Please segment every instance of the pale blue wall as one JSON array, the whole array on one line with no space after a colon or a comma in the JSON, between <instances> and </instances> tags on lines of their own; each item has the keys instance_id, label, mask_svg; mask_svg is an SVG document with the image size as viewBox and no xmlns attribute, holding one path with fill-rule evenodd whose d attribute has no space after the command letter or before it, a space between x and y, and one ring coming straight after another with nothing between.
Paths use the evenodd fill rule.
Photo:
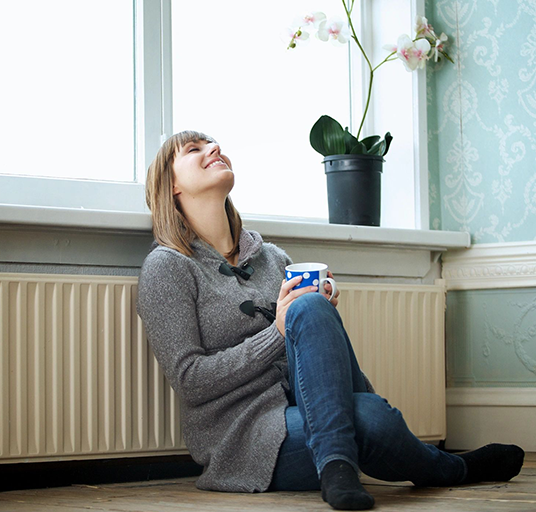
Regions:
<instances>
[{"instance_id":1,"label":"pale blue wall","mask_svg":"<svg viewBox=\"0 0 536 512\"><path fill-rule=\"evenodd\" d=\"M474 243L526 241L536 240L536 1L530 0L426 0L426 15L438 33L445 32L449 37L449 51L457 64L444 63L428 67L428 101L431 227L435 229L470 231Z\"/></svg>"},{"instance_id":2,"label":"pale blue wall","mask_svg":"<svg viewBox=\"0 0 536 512\"><path fill-rule=\"evenodd\" d=\"M452 387L458 386L469 387L536 387L536 291L532 289L516 289L514 290L479 290L450 292L447 297L447 386Z\"/></svg>"},{"instance_id":3,"label":"pale blue wall","mask_svg":"<svg viewBox=\"0 0 536 512\"><path fill-rule=\"evenodd\" d=\"M471 232L473 243L536 241L536 2L532 0L426 0L426 15L436 30L449 35L450 49L455 65L445 62L430 66L428 70L428 107L431 229L464 230ZM536 289L503 290L449 291L447 302L447 374L449 386L536 386Z\"/></svg>"}]
</instances>

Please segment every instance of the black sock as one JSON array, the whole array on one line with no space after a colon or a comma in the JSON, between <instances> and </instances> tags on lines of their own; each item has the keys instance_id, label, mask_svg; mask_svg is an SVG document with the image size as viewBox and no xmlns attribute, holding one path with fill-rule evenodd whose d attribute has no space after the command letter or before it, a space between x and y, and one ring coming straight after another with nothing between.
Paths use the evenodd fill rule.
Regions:
<instances>
[{"instance_id":1,"label":"black sock","mask_svg":"<svg viewBox=\"0 0 536 512\"><path fill-rule=\"evenodd\" d=\"M524 451L519 447L515 445L490 444L473 451L459 454L465 461L467 466L467 474L462 484L499 481L507 481L519 474L524 461Z\"/></svg>"},{"instance_id":2,"label":"black sock","mask_svg":"<svg viewBox=\"0 0 536 512\"><path fill-rule=\"evenodd\" d=\"M343 460L335 460L328 463L324 468L321 475L321 487L323 500L329 503L334 509L343 510L366 510L371 509L374 505L374 498L363 488L358 475L350 464Z\"/></svg>"}]
</instances>

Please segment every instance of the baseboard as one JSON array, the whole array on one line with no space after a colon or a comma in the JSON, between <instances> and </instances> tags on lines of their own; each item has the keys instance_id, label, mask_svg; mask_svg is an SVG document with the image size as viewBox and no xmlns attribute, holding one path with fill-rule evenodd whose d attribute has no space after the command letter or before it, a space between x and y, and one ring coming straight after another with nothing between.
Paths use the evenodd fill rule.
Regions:
<instances>
[{"instance_id":1,"label":"baseboard","mask_svg":"<svg viewBox=\"0 0 536 512\"><path fill-rule=\"evenodd\" d=\"M446 448L450 450L469 450L493 442L519 445L526 451L536 451L536 437L534 433L534 426L536 422L536 388L447 388L447 431Z\"/></svg>"}]
</instances>

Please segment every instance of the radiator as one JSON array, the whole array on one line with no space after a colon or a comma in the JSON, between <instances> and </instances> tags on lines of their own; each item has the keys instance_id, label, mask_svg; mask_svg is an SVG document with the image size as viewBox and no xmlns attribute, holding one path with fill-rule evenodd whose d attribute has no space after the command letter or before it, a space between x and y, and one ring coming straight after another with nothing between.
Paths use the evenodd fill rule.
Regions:
<instances>
[{"instance_id":1,"label":"radiator","mask_svg":"<svg viewBox=\"0 0 536 512\"><path fill-rule=\"evenodd\" d=\"M186 452L181 436L178 399L165 380L147 344L141 322L135 311L137 279L128 277L39 275L35 274L0 274L0 412L0 462L10 462L122 457Z\"/></svg>"},{"instance_id":2,"label":"radiator","mask_svg":"<svg viewBox=\"0 0 536 512\"><path fill-rule=\"evenodd\" d=\"M187 453L181 433L179 400L163 376L146 341L142 324L135 310L137 279L132 277L86 276L39 274L0 274L0 463L142 456ZM362 285L340 283L341 293L339 308L363 368L381 394L402 411L414 432L423 440L445 438L445 393L443 328L444 318L444 288L440 286L420 286Z\"/></svg>"},{"instance_id":3,"label":"radiator","mask_svg":"<svg viewBox=\"0 0 536 512\"><path fill-rule=\"evenodd\" d=\"M438 280L435 285L341 284L340 304L338 308L361 367L372 382L378 394L388 399L389 403L402 412L411 430L423 441L434 441L446 439L446 400L445 345L444 337L446 288L442 280Z\"/></svg>"}]
</instances>

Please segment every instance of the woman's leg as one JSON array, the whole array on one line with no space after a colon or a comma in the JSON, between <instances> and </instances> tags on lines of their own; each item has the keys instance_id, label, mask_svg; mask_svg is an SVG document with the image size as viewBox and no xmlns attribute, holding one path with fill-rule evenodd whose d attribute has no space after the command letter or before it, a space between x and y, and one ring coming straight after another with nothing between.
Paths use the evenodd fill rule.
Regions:
<instances>
[{"instance_id":1,"label":"woman's leg","mask_svg":"<svg viewBox=\"0 0 536 512\"><path fill-rule=\"evenodd\" d=\"M297 406L291 406L286 409L285 414L286 418L287 436L280 449L276 466L269 489L271 491L307 491L320 489L320 482L317 471L312 459L311 454L306 445L303 420Z\"/></svg>"},{"instance_id":2,"label":"woman's leg","mask_svg":"<svg viewBox=\"0 0 536 512\"><path fill-rule=\"evenodd\" d=\"M423 443L412 434L398 410L389 406L386 400L377 395L359 393L354 395L354 424L358 434L356 438L359 455L359 467L365 473L376 478L389 481L408 480L419 486L447 486L488 481L508 481L520 472L524 460L524 452L519 446L511 445L491 444L476 450L458 455L450 454L439 450L435 446Z\"/></svg>"},{"instance_id":3,"label":"woman's leg","mask_svg":"<svg viewBox=\"0 0 536 512\"><path fill-rule=\"evenodd\" d=\"M387 481L411 481L417 485L430 485L439 486L456 484L462 480L466 469L460 457L439 451L436 447L422 443L408 429L399 411L391 407L380 396L368 393L355 393L353 398L356 430L362 433L356 438L359 454L359 468L366 474L375 478ZM320 481L310 451L307 447L303 420L297 406L290 406L286 411L287 436L281 448L269 491L307 491L320 489Z\"/></svg>"},{"instance_id":4,"label":"woman's leg","mask_svg":"<svg viewBox=\"0 0 536 512\"><path fill-rule=\"evenodd\" d=\"M290 382L297 406L304 424L305 444L309 449L320 483L323 499L336 509L364 510L372 508L375 499L361 486L358 475L358 450L355 438L353 392L366 392L366 385L341 320L335 308L321 294L311 293L296 299L287 310L285 332Z\"/></svg>"},{"instance_id":5,"label":"woman's leg","mask_svg":"<svg viewBox=\"0 0 536 512\"><path fill-rule=\"evenodd\" d=\"M365 392L366 386L348 338L336 309L319 294L311 293L297 299L288 310L286 320L286 338L290 383L303 424L304 440L321 481L324 498L324 469L329 465L331 474L335 463L342 461L356 472L360 468L366 473L377 478L390 481L409 480L418 485L452 485L482 481L506 481L518 474L523 462L524 452L518 446L489 445L478 450L457 456L443 452L418 440L409 430L399 411L390 407L387 401L377 395ZM363 491L351 504L365 508L371 502L357 480L350 483Z\"/></svg>"},{"instance_id":6,"label":"woman's leg","mask_svg":"<svg viewBox=\"0 0 536 512\"><path fill-rule=\"evenodd\" d=\"M336 309L319 293L310 293L299 298L292 303L286 315L286 342L290 384L299 410L304 421L307 446L311 451L314 463L320 476L326 464L333 460L345 460L358 472L358 450L355 438L353 392L366 392L366 386L348 338Z\"/></svg>"},{"instance_id":7,"label":"woman's leg","mask_svg":"<svg viewBox=\"0 0 536 512\"><path fill-rule=\"evenodd\" d=\"M466 475L466 464L460 456L441 451L435 446L421 442L409 429L399 410L390 406L387 401L378 395L369 393L356 393L354 397L354 423L357 433L356 439L359 455L359 467L366 474L375 478L387 481L410 481L419 486L449 486L462 483Z\"/></svg>"}]
</instances>

